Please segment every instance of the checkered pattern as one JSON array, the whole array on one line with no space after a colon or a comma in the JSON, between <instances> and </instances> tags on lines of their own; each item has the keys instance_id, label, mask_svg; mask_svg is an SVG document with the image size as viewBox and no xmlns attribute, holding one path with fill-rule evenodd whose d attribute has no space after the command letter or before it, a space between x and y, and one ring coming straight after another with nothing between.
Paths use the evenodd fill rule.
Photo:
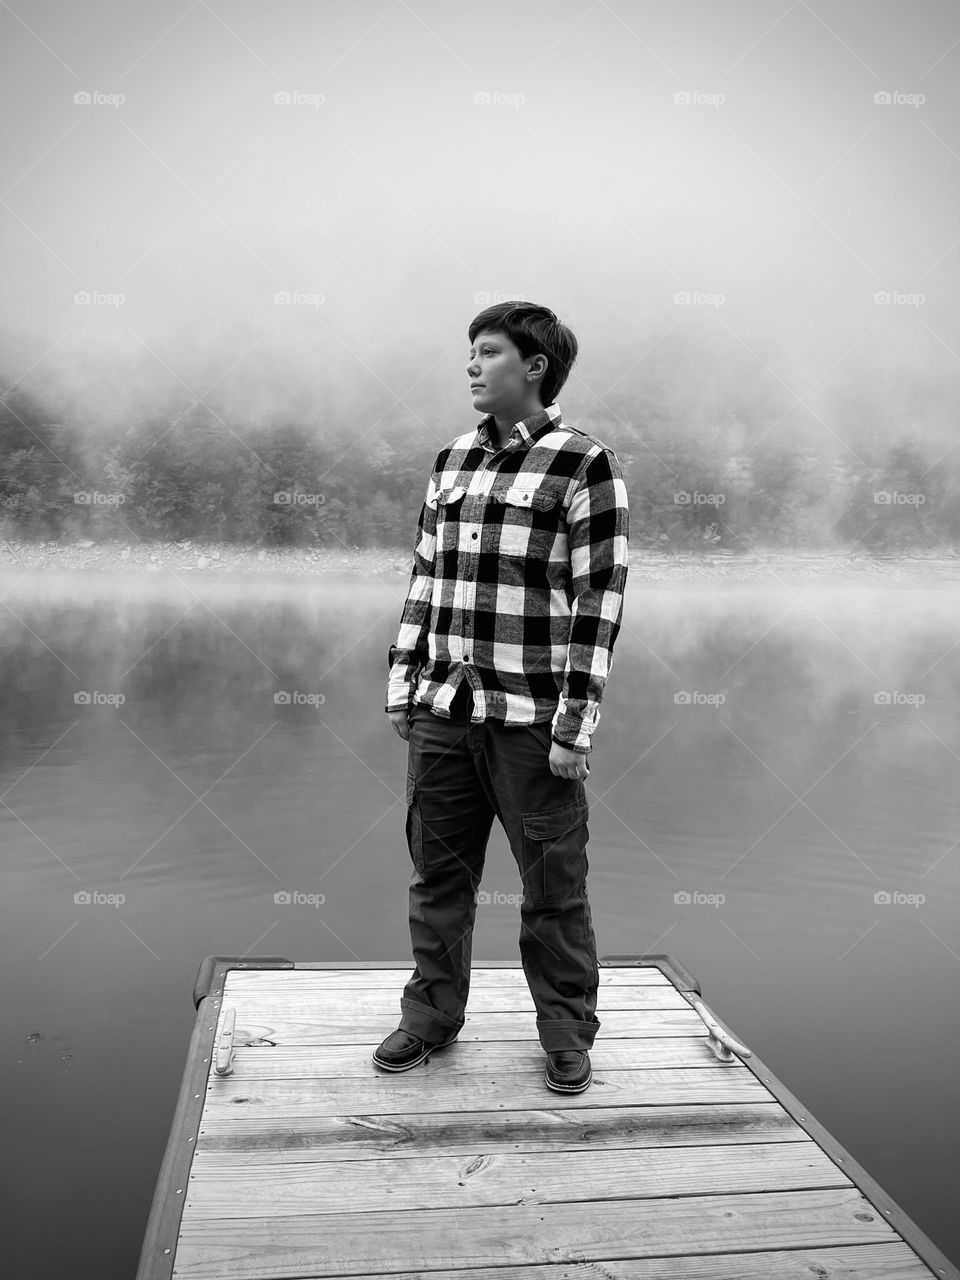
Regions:
<instances>
[{"instance_id":1,"label":"checkered pattern","mask_svg":"<svg viewBox=\"0 0 960 1280\"><path fill-rule=\"evenodd\" d=\"M456 688L466 677L474 693L473 721L495 718L514 726L551 720L553 740L573 750L588 753L620 623L627 570L628 514L627 493L615 453L592 436L564 424L557 403L518 424L502 451L489 438L490 417L440 450L420 513L411 578L396 643L390 647L386 711L400 711L420 702L447 718Z\"/></svg>"}]
</instances>

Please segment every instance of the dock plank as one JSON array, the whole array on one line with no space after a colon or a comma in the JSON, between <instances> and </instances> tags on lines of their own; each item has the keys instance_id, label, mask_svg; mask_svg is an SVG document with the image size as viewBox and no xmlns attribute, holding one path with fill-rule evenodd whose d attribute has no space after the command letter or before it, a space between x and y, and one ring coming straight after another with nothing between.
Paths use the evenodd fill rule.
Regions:
<instances>
[{"instance_id":1,"label":"dock plank","mask_svg":"<svg viewBox=\"0 0 960 1280\"><path fill-rule=\"evenodd\" d=\"M805 1249L793 1251L773 1250L760 1253L736 1253L688 1258L620 1259L605 1260L602 1269L587 1263L577 1265L576 1275L584 1280L814 1280L818 1277L836 1277L845 1280L930 1280L930 1270L904 1242L896 1241L889 1244ZM571 1280L571 1268L565 1265L540 1265L429 1271L430 1280ZM424 1272L391 1272L391 1280L423 1280ZM381 1276L356 1276L353 1280L381 1280ZM317 1273L302 1280L321 1280Z\"/></svg>"},{"instance_id":2,"label":"dock plank","mask_svg":"<svg viewBox=\"0 0 960 1280\"><path fill-rule=\"evenodd\" d=\"M491 1072L464 1077L437 1077L426 1094L422 1081L403 1075L364 1080L354 1078L308 1082L280 1080L243 1081L230 1077L216 1077L208 1083L205 1115L269 1111L274 1117L361 1113L394 1114L419 1110L462 1111L534 1110L545 1101L542 1073L531 1072L528 1080L516 1074ZM656 1106L698 1103L702 1105L770 1100L772 1096L746 1068L737 1066L711 1072L696 1069L611 1071L596 1074L590 1089L583 1094L551 1094L551 1107L591 1110L611 1106Z\"/></svg>"},{"instance_id":3,"label":"dock plank","mask_svg":"<svg viewBox=\"0 0 960 1280\"><path fill-rule=\"evenodd\" d=\"M797 1190L850 1185L850 1179L809 1139L805 1142L703 1148L693 1157L689 1148L553 1151L540 1153L482 1152L466 1158L428 1156L396 1162L385 1157L335 1164L325 1163L278 1166L268 1163L227 1168L221 1160L211 1166L196 1153L186 1196L188 1209L196 1218L290 1216L317 1211L347 1215L371 1211L487 1205L538 1204L675 1196Z\"/></svg>"},{"instance_id":4,"label":"dock plank","mask_svg":"<svg viewBox=\"0 0 960 1280\"><path fill-rule=\"evenodd\" d=\"M198 1280L261 1280L265 1277L345 1276L366 1273L385 1275L400 1269L428 1270L502 1266L507 1263L576 1263L628 1257L648 1258L711 1253L883 1243L898 1238L857 1189L842 1187L820 1190L642 1200L502 1206L494 1215L485 1207L407 1211L211 1219L184 1217L173 1275Z\"/></svg>"},{"instance_id":5,"label":"dock plank","mask_svg":"<svg viewBox=\"0 0 960 1280\"><path fill-rule=\"evenodd\" d=\"M325 1010L350 1011L359 1015L400 1017L402 987L389 990L349 988L340 993L324 988L308 989L296 988L291 979L291 987L278 989L273 992L244 990L242 994L232 984L225 989L223 1000L226 1005L233 1003L244 1010L289 1013L296 1015ZM661 986L645 985L609 987L598 993L597 1015L602 1017L604 1010L689 1010L689 1004L675 988L668 984ZM535 1005L528 988L515 985L509 988L488 986L471 989L466 1008L467 1013L535 1012Z\"/></svg>"},{"instance_id":6,"label":"dock plank","mask_svg":"<svg viewBox=\"0 0 960 1280\"><path fill-rule=\"evenodd\" d=\"M334 992L356 988L371 990L401 990L413 972L413 967L382 969L346 968L315 969L298 966L296 970L229 970L224 980L232 991L287 991L289 981L304 991L323 989ZM599 970L599 984L601 988L628 986L674 986L659 969L646 967L604 967ZM470 984L471 990L490 987L507 990L517 987L527 989L526 976L519 966L498 968L472 968Z\"/></svg>"},{"instance_id":7,"label":"dock plank","mask_svg":"<svg viewBox=\"0 0 960 1280\"><path fill-rule=\"evenodd\" d=\"M302 1047L258 1045L237 1047L234 1059L234 1074L239 1079L289 1078L306 1080L325 1077L370 1076L379 1071L372 1062L370 1046L339 1045ZM653 1038L640 1040L603 1038L598 1040L590 1053L594 1070L688 1067L710 1069L720 1065L708 1046L705 1032L702 1036ZM417 1069L423 1078L430 1079L438 1073L460 1074L496 1070L501 1073L543 1071L544 1055L538 1043L527 1041L508 1041L502 1044L483 1042L460 1042L432 1055Z\"/></svg>"},{"instance_id":8,"label":"dock plank","mask_svg":"<svg viewBox=\"0 0 960 1280\"><path fill-rule=\"evenodd\" d=\"M264 1001L255 1007L249 1002L226 1001L219 1015L221 1022L227 1008L235 1007L238 1028L243 1040L264 1039L289 1045L369 1044L371 1051L399 1024L399 1006L386 1015L351 1014L348 1009L331 1007L324 1009L310 1003L301 1014L293 1016ZM704 1025L692 1007L664 1010L602 1011L598 1014L602 1025L600 1033L614 1038L705 1035ZM532 1009L528 1012L467 1014L459 1040L487 1041L532 1040L537 1043L535 1017Z\"/></svg>"},{"instance_id":9,"label":"dock plank","mask_svg":"<svg viewBox=\"0 0 960 1280\"><path fill-rule=\"evenodd\" d=\"M266 1111L253 1118L230 1111L221 1116L206 1114L197 1141L197 1159L258 1162L345 1161L381 1154L391 1158L430 1155L475 1156L479 1150L501 1148L515 1152L619 1148L688 1147L716 1144L806 1141L806 1131L775 1102L765 1101L749 1104L718 1104L714 1106L609 1107L581 1111L572 1109L495 1112L416 1112L385 1115L300 1116L295 1122L279 1122Z\"/></svg>"}]
</instances>

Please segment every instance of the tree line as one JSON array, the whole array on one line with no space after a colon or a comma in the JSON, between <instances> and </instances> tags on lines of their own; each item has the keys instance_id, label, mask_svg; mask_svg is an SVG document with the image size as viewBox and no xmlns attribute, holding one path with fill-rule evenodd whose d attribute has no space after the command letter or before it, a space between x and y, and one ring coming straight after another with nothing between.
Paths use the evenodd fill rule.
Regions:
<instances>
[{"instance_id":1,"label":"tree line","mask_svg":"<svg viewBox=\"0 0 960 1280\"><path fill-rule=\"evenodd\" d=\"M0 403L0 536L19 541L123 540L174 541L189 539L267 546L380 547L411 550L428 475L439 448L459 429L403 419L365 432L363 424L313 426L282 420L240 429L204 410L143 416L121 427L89 429L82 423L58 421L26 392L14 391ZM630 498L632 548L661 550L783 548L855 549L876 554L960 549L960 458L917 431L861 433L853 450L840 444L820 451L775 429L751 428L728 412L719 423L683 427L667 414L641 413L639 422L612 413L576 423L616 450Z\"/></svg>"}]
</instances>

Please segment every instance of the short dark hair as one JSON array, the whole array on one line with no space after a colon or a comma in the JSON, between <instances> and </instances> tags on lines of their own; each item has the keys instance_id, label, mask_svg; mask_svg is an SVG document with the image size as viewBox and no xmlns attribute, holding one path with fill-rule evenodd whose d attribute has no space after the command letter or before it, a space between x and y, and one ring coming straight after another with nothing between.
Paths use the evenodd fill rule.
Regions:
<instances>
[{"instance_id":1,"label":"short dark hair","mask_svg":"<svg viewBox=\"0 0 960 1280\"><path fill-rule=\"evenodd\" d=\"M578 353L577 339L571 330L559 321L555 313L548 307L525 301L507 301L489 307L477 315L469 326L468 334L471 344L480 332L503 332L509 337L525 359L537 354L545 355L549 364L539 385L543 406L553 403L565 383Z\"/></svg>"}]
</instances>

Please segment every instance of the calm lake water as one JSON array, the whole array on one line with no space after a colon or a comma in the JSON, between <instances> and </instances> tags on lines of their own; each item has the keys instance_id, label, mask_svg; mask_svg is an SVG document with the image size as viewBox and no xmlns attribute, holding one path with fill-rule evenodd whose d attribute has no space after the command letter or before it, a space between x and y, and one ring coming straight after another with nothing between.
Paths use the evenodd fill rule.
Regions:
<instances>
[{"instance_id":1,"label":"calm lake water","mask_svg":"<svg viewBox=\"0 0 960 1280\"><path fill-rule=\"evenodd\" d=\"M195 1016L190 991L205 954L276 954L295 960L410 962L405 899L411 869L403 832L406 749L382 713L386 650L394 637L407 581L193 580L194 590L153 577L44 574L28 582L0 574L3 720L0 724L4 919L2 960L8 1006L4 1062L5 1145L13 1170L3 1254L11 1277L133 1276ZM706 1000L952 1259L960 1258L957 1211L960 912L960 600L956 587L779 584L673 585L632 583L591 763L590 894L600 954L670 951L700 980ZM483 883L495 901L479 908L473 960L517 960L517 909L494 896L518 893L519 877L500 828L494 828ZM326 895L322 907L273 902L279 889Z\"/></svg>"}]
</instances>

